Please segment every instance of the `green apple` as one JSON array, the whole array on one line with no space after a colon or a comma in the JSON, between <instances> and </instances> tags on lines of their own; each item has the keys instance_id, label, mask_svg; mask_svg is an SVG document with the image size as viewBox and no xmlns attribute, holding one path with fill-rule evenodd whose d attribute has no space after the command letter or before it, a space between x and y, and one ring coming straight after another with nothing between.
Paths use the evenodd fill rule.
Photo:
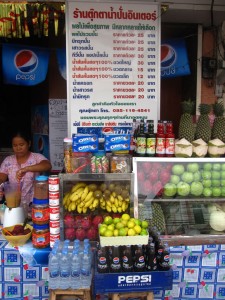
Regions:
<instances>
[{"instance_id":1,"label":"green apple","mask_svg":"<svg viewBox=\"0 0 225 300\"><path fill-rule=\"evenodd\" d=\"M140 234L140 233L142 229L140 225L135 225L133 229L135 230L136 234Z\"/></svg>"},{"instance_id":2,"label":"green apple","mask_svg":"<svg viewBox=\"0 0 225 300\"><path fill-rule=\"evenodd\" d=\"M221 169L221 167L220 163L213 163L212 169L218 171L222 170Z\"/></svg>"},{"instance_id":3,"label":"green apple","mask_svg":"<svg viewBox=\"0 0 225 300\"><path fill-rule=\"evenodd\" d=\"M194 176L193 181L200 181L201 179L201 172L199 171L196 172L192 175Z\"/></svg>"},{"instance_id":4,"label":"green apple","mask_svg":"<svg viewBox=\"0 0 225 300\"><path fill-rule=\"evenodd\" d=\"M221 195L221 188L219 187L213 187L212 190L212 196L215 197L220 197Z\"/></svg>"},{"instance_id":5,"label":"green apple","mask_svg":"<svg viewBox=\"0 0 225 300\"><path fill-rule=\"evenodd\" d=\"M149 225L148 221L144 220L143 220L141 224L142 229L147 229Z\"/></svg>"},{"instance_id":6,"label":"green apple","mask_svg":"<svg viewBox=\"0 0 225 300\"><path fill-rule=\"evenodd\" d=\"M225 187L221 187L221 196L224 197L225 197Z\"/></svg>"},{"instance_id":7,"label":"green apple","mask_svg":"<svg viewBox=\"0 0 225 300\"><path fill-rule=\"evenodd\" d=\"M203 170L201 176L202 174L202 178L205 179L211 179L211 171L205 170Z\"/></svg>"},{"instance_id":8,"label":"green apple","mask_svg":"<svg viewBox=\"0 0 225 300\"><path fill-rule=\"evenodd\" d=\"M124 228L120 228L119 230L119 234L118 232L119 236L126 236L127 234L127 230Z\"/></svg>"},{"instance_id":9,"label":"green apple","mask_svg":"<svg viewBox=\"0 0 225 300\"><path fill-rule=\"evenodd\" d=\"M203 163L203 170L207 171L211 171L212 167L212 163Z\"/></svg>"},{"instance_id":10,"label":"green apple","mask_svg":"<svg viewBox=\"0 0 225 300\"><path fill-rule=\"evenodd\" d=\"M222 164L221 165L221 171L225 171L225 163L224 163Z\"/></svg>"},{"instance_id":11,"label":"green apple","mask_svg":"<svg viewBox=\"0 0 225 300\"><path fill-rule=\"evenodd\" d=\"M211 177L213 179L220 179L220 174L221 176L220 171L214 171L213 169Z\"/></svg>"},{"instance_id":12,"label":"green apple","mask_svg":"<svg viewBox=\"0 0 225 300\"><path fill-rule=\"evenodd\" d=\"M180 177L177 175L172 174L170 178L170 183L172 183L176 185L177 184L180 182Z\"/></svg>"},{"instance_id":13,"label":"green apple","mask_svg":"<svg viewBox=\"0 0 225 300\"><path fill-rule=\"evenodd\" d=\"M221 174L220 178L221 176L221 179L225 179L225 171L221 171L220 175Z\"/></svg>"},{"instance_id":14,"label":"green apple","mask_svg":"<svg viewBox=\"0 0 225 300\"><path fill-rule=\"evenodd\" d=\"M191 185L190 190L191 194L195 196L199 196L202 195L203 191L203 186L202 182L192 182Z\"/></svg>"},{"instance_id":15,"label":"green apple","mask_svg":"<svg viewBox=\"0 0 225 300\"><path fill-rule=\"evenodd\" d=\"M225 187L225 179L221 179L220 183L221 185L221 187Z\"/></svg>"},{"instance_id":16,"label":"green apple","mask_svg":"<svg viewBox=\"0 0 225 300\"><path fill-rule=\"evenodd\" d=\"M180 196L187 196L190 192L190 185L188 183L181 181L177 184L177 194Z\"/></svg>"},{"instance_id":17,"label":"green apple","mask_svg":"<svg viewBox=\"0 0 225 300\"><path fill-rule=\"evenodd\" d=\"M136 225L134 221L130 220L127 222L127 227L130 228L134 228L135 224Z\"/></svg>"},{"instance_id":18,"label":"green apple","mask_svg":"<svg viewBox=\"0 0 225 300\"><path fill-rule=\"evenodd\" d=\"M115 228L117 229L124 228L124 224L121 222L119 222L115 224Z\"/></svg>"},{"instance_id":19,"label":"green apple","mask_svg":"<svg viewBox=\"0 0 225 300\"><path fill-rule=\"evenodd\" d=\"M172 183L166 183L164 186L164 190L163 188L164 194L165 196L170 197L174 196L176 194L177 190L176 184Z\"/></svg>"},{"instance_id":20,"label":"green apple","mask_svg":"<svg viewBox=\"0 0 225 300\"><path fill-rule=\"evenodd\" d=\"M112 224L113 220L114 219L110 216L106 216L103 221L103 223L108 225Z\"/></svg>"},{"instance_id":21,"label":"green apple","mask_svg":"<svg viewBox=\"0 0 225 300\"><path fill-rule=\"evenodd\" d=\"M205 187L204 186L203 192L203 196L206 197L211 197L212 196L212 192L211 188Z\"/></svg>"},{"instance_id":22,"label":"green apple","mask_svg":"<svg viewBox=\"0 0 225 300\"><path fill-rule=\"evenodd\" d=\"M211 179L203 179L202 182L203 186L207 188L211 187L212 183Z\"/></svg>"},{"instance_id":23,"label":"green apple","mask_svg":"<svg viewBox=\"0 0 225 300\"><path fill-rule=\"evenodd\" d=\"M188 163L186 167L187 171L194 173L198 171L199 169L199 164L197 163Z\"/></svg>"},{"instance_id":24,"label":"green apple","mask_svg":"<svg viewBox=\"0 0 225 300\"><path fill-rule=\"evenodd\" d=\"M113 235L113 231L108 229L107 228L104 234L105 237L112 237Z\"/></svg>"},{"instance_id":25,"label":"green apple","mask_svg":"<svg viewBox=\"0 0 225 300\"><path fill-rule=\"evenodd\" d=\"M191 172L186 171L181 175L181 179L183 182L190 183L193 181L194 177L193 173Z\"/></svg>"},{"instance_id":26,"label":"green apple","mask_svg":"<svg viewBox=\"0 0 225 300\"><path fill-rule=\"evenodd\" d=\"M218 179L212 179L212 187L220 187L221 181Z\"/></svg>"},{"instance_id":27,"label":"green apple","mask_svg":"<svg viewBox=\"0 0 225 300\"><path fill-rule=\"evenodd\" d=\"M183 167L183 164L175 164L174 166L173 164L172 170L172 174L176 175L180 175L183 174L184 170L185 171L184 165Z\"/></svg>"},{"instance_id":28,"label":"green apple","mask_svg":"<svg viewBox=\"0 0 225 300\"><path fill-rule=\"evenodd\" d=\"M129 228L127 234L129 236L135 236L136 234L135 230L133 228Z\"/></svg>"}]
</instances>

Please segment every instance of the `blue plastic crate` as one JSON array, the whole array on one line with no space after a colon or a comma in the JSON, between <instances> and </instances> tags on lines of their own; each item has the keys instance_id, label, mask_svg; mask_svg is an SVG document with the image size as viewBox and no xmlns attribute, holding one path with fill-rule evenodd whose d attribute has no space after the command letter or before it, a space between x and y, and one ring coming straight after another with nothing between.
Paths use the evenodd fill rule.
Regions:
<instances>
[{"instance_id":1,"label":"blue plastic crate","mask_svg":"<svg viewBox=\"0 0 225 300\"><path fill-rule=\"evenodd\" d=\"M98 273L95 268L95 273L93 285L94 285L94 293L97 294L127 292L133 291L138 292L162 290L172 290L173 274L173 270L165 271L143 272L121 273Z\"/></svg>"}]
</instances>

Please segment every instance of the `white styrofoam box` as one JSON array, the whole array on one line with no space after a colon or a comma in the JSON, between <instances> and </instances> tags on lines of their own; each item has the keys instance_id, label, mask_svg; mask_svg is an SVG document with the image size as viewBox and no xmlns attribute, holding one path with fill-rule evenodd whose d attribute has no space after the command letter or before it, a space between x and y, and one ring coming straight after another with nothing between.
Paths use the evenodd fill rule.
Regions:
<instances>
[{"instance_id":1,"label":"white styrofoam box","mask_svg":"<svg viewBox=\"0 0 225 300\"><path fill-rule=\"evenodd\" d=\"M184 299L197 299L197 292L198 288L197 284L187 284L189 285L185 287L181 290L181 294Z\"/></svg>"},{"instance_id":2,"label":"white styrofoam box","mask_svg":"<svg viewBox=\"0 0 225 300\"><path fill-rule=\"evenodd\" d=\"M204 286L200 289L199 288L199 292L198 299L213 299L214 297L214 285L212 284L206 284L208 285Z\"/></svg>"},{"instance_id":3,"label":"white styrofoam box","mask_svg":"<svg viewBox=\"0 0 225 300\"><path fill-rule=\"evenodd\" d=\"M4 286L4 297L5 299L9 299L11 300L15 298L21 297L22 296L21 291L21 284L17 283L18 284L9 283L5 283Z\"/></svg>"},{"instance_id":4,"label":"white styrofoam box","mask_svg":"<svg viewBox=\"0 0 225 300\"><path fill-rule=\"evenodd\" d=\"M15 282L15 280L21 281L22 278L21 269L20 267L4 267L3 270L3 278L2 278L4 282Z\"/></svg>"},{"instance_id":5,"label":"white styrofoam box","mask_svg":"<svg viewBox=\"0 0 225 300\"><path fill-rule=\"evenodd\" d=\"M202 253L192 253L192 255L185 257L184 262L184 266L186 267L190 266L194 267L198 267L200 266L201 254Z\"/></svg>"},{"instance_id":6,"label":"white styrofoam box","mask_svg":"<svg viewBox=\"0 0 225 300\"><path fill-rule=\"evenodd\" d=\"M208 250L209 252L218 251L220 246L221 245L215 244L212 244L208 245L203 245L203 251L204 251Z\"/></svg>"},{"instance_id":7,"label":"white styrofoam box","mask_svg":"<svg viewBox=\"0 0 225 300\"><path fill-rule=\"evenodd\" d=\"M181 252L185 251L185 246L171 246L170 248L170 252Z\"/></svg>"},{"instance_id":8,"label":"white styrofoam box","mask_svg":"<svg viewBox=\"0 0 225 300\"><path fill-rule=\"evenodd\" d=\"M140 235L136 236L127 236L109 237L104 237L100 236L100 242L101 246L117 246L124 245L143 245L148 244L149 235Z\"/></svg>"},{"instance_id":9,"label":"white styrofoam box","mask_svg":"<svg viewBox=\"0 0 225 300\"><path fill-rule=\"evenodd\" d=\"M198 282L199 272L200 269L199 268L195 268L191 267L192 268L184 268L184 280L188 282L196 282L196 283Z\"/></svg>"},{"instance_id":10,"label":"white styrofoam box","mask_svg":"<svg viewBox=\"0 0 225 300\"><path fill-rule=\"evenodd\" d=\"M173 284L172 288L173 289L167 292L166 290L166 292L167 296L169 292L170 297L171 295L173 299L175 299L179 298L180 292L181 290L178 284ZM162 297L161 299L163 299Z\"/></svg>"},{"instance_id":11,"label":"white styrofoam box","mask_svg":"<svg viewBox=\"0 0 225 300\"><path fill-rule=\"evenodd\" d=\"M200 282L204 281L205 282L215 282L216 274L216 268L201 268L200 273Z\"/></svg>"},{"instance_id":12,"label":"white styrofoam box","mask_svg":"<svg viewBox=\"0 0 225 300\"><path fill-rule=\"evenodd\" d=\"M40 267L41 271L40 270L41 275L41 279L47 281L49 281L49 273L48 266L44 266L46 267Z\"/></svg>"}]
</instances>

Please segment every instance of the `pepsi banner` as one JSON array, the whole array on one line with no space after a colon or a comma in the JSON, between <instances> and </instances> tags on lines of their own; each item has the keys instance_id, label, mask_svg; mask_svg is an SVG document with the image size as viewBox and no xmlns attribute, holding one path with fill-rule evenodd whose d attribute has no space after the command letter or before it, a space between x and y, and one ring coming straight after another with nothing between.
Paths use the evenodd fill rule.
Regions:
<instances>
[{"instance_id":1,"label":"pepsi banner","mask_svg":"<svg viewBox=\"0 0 225 300\"><path fill-rule=\"evenodd\" d=\"M60 74L66 81L66 49L56 49L57 60Z\"/></svg>"},{"instance_id":2,"label":"pepsi banner","mask_svg":"<svg viewBox=\"0 0 225 300\"><path fill-rule=\"evenodd\" d=\"M47 49L36 47L20 45L13 45L3 44L2 49L2 64L4 83L7 84L30 86L36 85L44 81L46 77L48 69L49 57L49 50Z\"/></svg>"},{"instance_id":3,"label":"pepsi banner","mask_svg":"<svg viewBox=\"0 0 225 300\"><path fill-rule=\"evenodd\" d=\"M190 70L187 53L186 47L184 39L176 39L172 40L162 41L161 46L161 78L175 77L188 75L190 74Z\"/></svg>"}]
</instances>

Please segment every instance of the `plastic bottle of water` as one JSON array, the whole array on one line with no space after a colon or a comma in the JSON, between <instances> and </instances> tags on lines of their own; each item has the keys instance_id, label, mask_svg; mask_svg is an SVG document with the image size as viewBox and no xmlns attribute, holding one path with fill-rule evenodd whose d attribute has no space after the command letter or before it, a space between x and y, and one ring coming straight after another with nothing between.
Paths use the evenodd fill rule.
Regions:
<instances>
[{"instance_id":1,"label":"plastic bottle of water","mask_svg":"<svg viewBox=\"0 0 225 300\"><path fill-rule=\"evenodd\" d=\"M75 247L73 250L71 264L70 283L70 287L73 289L77 289L81 288L81 278L80 271L81 273L80 263L79 250Z\"/></svg>"},{"instance_id":2,"label":"plastic bottle of water","mask_svg":"<svg viewBox=\"0 0 225 300\"><path fill-rule=\"evenodd\" d=\"M59 278L60 270L59 261L57 253L57 247L54 247L49 255L49 261L48 265L49 271L49 289L55 289L59 288Z\"/></svg>"},{"instance_id":3,"label":"plastic bottle of water","mask_svg":"<svg viewBox=\"0 0 225 300\"><path fill-rule=\"evenodd\" d=\"M91 284L91 280L92 276L91 272L90 255L87 249L84 249L83 257L81 267L81 282L82 288L89 288Z\"/></svg>"},{"instance_id":4,"label":"plastic bottle of water","mask_svg":"<svg viewBox=\"0 0 225 300\"><path fill-rule=\"evenodd\" d=\"M66 289L70 287L70 262L71 260L68 251L68 247L63 247L62 254L60 260L60 289Z\"/></svg>"}]
</instances>

